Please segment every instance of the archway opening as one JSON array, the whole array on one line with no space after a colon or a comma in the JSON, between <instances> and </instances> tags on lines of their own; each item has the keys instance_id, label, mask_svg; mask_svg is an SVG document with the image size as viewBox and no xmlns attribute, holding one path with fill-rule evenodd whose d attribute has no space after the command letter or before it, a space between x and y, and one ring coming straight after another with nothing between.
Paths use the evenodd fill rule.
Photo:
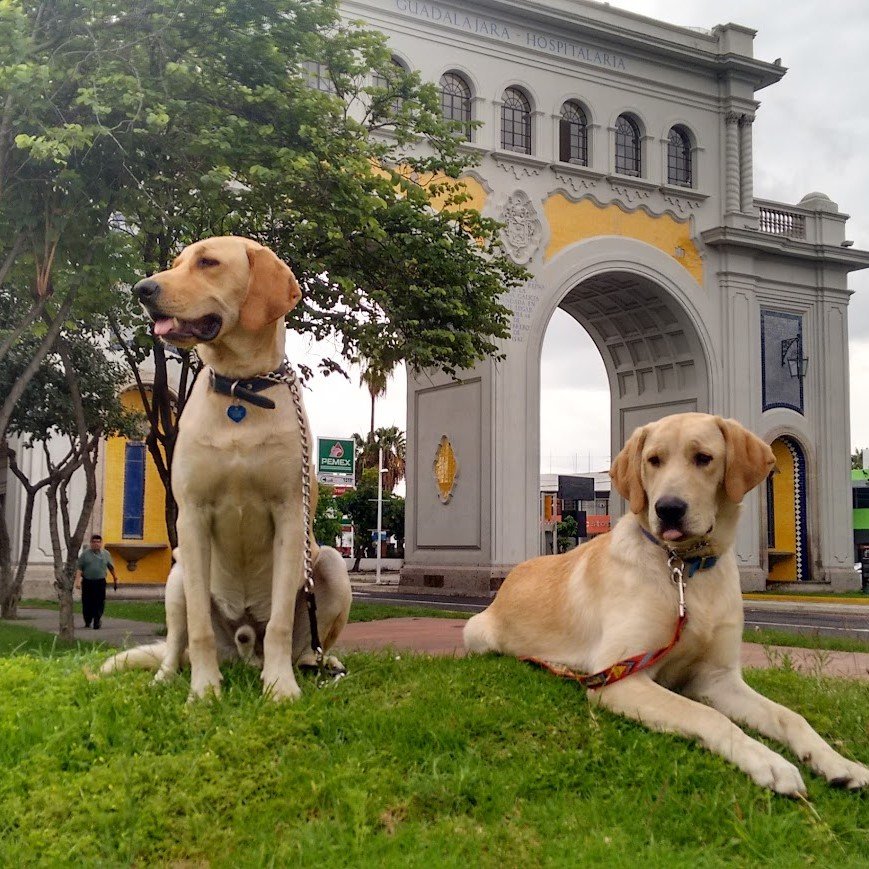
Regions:
<instances>
[{"instance_id":1,"label":"archway opening","mask_svg":"<svg viewBox=\"0 0 869 869\"><path fill-rule=\"evenodd\" d=\"M776 461L776 470L766 481L768 582L793 582L811 580L811 575L808 548L806 473L805 455L800 445L794 438L783 436L776 439L771 445Z\"/></svg>"},{"instance_id":2,"label":"archway opening","mask_svg":"<svg viewBox=\"0 0 869 869\"><path fill-rule=\"evenodd\" d=\"M563 297L547 326L541 352L540 465L540 552L553 552L560 532L566 538L565 516L576 517L578 543L609 530L611 519L624 511L621 499L611 494L607 472L612 458L635 428L672 413L709 410L709 372L701 341L686 311L666 289L649 278L628 271L617 270L600 273L579 283ZM574 485L566 477L592 477L594 494L589 495L588 486Z\"/></svg>"}]
</instances>

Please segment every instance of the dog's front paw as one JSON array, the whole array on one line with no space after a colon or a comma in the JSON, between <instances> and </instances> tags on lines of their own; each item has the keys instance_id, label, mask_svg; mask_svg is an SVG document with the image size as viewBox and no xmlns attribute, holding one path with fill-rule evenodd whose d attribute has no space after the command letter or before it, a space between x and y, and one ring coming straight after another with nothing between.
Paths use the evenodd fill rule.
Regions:
<instances>
[{"instance_id":1,"label":"dog's front paw","mask_svg":"<svg viewBox=\"0 0 869 869\"><path fill-rule=\"evenodd\" d=\"M220 685L222 677L218 667L209 668L197 667L191 671L191 687L188 701L192 701L210 696L219 697L221 692Z\"/></svg>"},{"instance_id":2,"label":"dog's front paw","mask_svg":"<svg viewBox=\"0 0 869 869\"><path fill-rule=\"evenodd\" d=\"M262 675L264 693L276 702L286 700L295 700L302 695L291 666L283 668L264 668Z\"/></svg>"},{"instance_id":3,"label":"dog's front paw","mask_svg":"<svg viewBox=\"0 0 869 869\"><path fill-rule=\"evenodd\" d=\"M797 767L770 749L759 743L753 749L743 768L757 784L784 795L792 797L804 796L807 790Z\"/></svg>"},{"instance_id":4,"label":"dog's front paw","mask_svg":"<svg viewBox=\"0 0 869 869\"><path fill-rule=\"evenodd\" d=\"M869 769L861 764L847 759L831 751L831 757L823 759L812 765L814 769L826 778L832 786L852 790L856 790L869 786Z\"/></svg>"},{"instance_id":5,"label":"dog's front paw","mask_svg":"<svg viewBox=\"0 0 869 869\"><path fill-rule=\"evenodd\" d=\"M156 684L172 680L177 674L177 668L161 666L155 673L152 681Z\"/></svg>"}]
</instances>

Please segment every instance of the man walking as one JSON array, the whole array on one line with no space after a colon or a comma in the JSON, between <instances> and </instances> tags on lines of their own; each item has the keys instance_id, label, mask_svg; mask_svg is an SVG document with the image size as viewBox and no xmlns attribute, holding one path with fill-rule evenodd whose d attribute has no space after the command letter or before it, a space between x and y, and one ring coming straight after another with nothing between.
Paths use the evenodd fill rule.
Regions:
<instances>
[{"instance_id":1,"label":"man walking","mask_svg":"<svg viewBox=\"0 0 869 869\"><path fill-rule=\"evenodd\" d=\"M75 579L76 588L80 588L82 592L82 605L85 627L90 627L92 621L94 630L101 627L101 619L104 611L106 590L106 577L107 571L113 575L114 588L117 592L118 582L111 556L108 551L102 548L102 536L94 533L90 540L90 547L82 551L77 562L77 569Z\"/></svg>"}]
</instances>

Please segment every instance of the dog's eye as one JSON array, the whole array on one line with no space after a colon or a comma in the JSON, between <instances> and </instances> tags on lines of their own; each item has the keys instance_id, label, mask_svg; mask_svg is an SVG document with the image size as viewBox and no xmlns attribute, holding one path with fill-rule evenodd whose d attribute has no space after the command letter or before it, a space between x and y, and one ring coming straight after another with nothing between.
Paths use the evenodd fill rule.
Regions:
<instances>
[{"instance_id":1,"label":"dog's eye","mask_svg":"<svg viewBox=\"0 0 869 869\"><path fill-rule=\"evenodd\" d=\"M697 453L694 458L695 464L700 467L704 467L710 464L712 460L712 456L708 454L702 453Z\"/></svg>"},{"instance_id":2,"label":"dog's eye","mask_svg":"<svg viewBox=\"0 0 869 869\"><path fill-rule=\"evenodd\" d=\"M650 456L647 460L649 464L653 467L659 467L661 463L660 457L656 456Z\"/></svg>"},{"instance_id":3,"label":"dog's eye","mask_svg":"<svg viewBox=\"0 0 869 869\"><path fill-rule=\"evenodd\" d=\"M214 259L205 257L201 257L198 262L199 267L203 268L207 268L212 267L219 265L219 261Z\"/></svg>"}]
</instances>

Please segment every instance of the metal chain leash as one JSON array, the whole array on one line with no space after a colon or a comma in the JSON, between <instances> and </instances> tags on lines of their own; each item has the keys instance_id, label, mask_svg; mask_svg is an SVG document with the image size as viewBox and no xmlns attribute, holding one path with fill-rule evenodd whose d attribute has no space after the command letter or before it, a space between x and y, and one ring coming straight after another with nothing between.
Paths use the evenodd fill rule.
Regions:
<instances>
[{"instance_id":1,"label":"metal chain leash","mask_svg":"<svg viewBox=\"0 0 869 869\"><path fill-rule=\"evenodd\" d=\"M679 615L680 619L684 617L686 613L685 599L684 576L685 565L684 561L680 555L674 551L670 550L667 564L670 571L671 579L677 587L678 593L678 599Z\"/></svg>"},{"instance_id":2,"label":"metal chain leash","mask_svg":"<svg viewBox=\"0 0 869 869\"><path fill-rule=\"evenodd\" d=\"M313 594L314 586L310 532L311 504L311 480L310 471L311 463L309 435L304 413L298 377L287 361L286 368L285 381L288 385L291 393L299 427L302 458L302 493L304 529L304 589Z\"/></svg>"},{"instance_id":3,"label":"metal chain leash","mask_svg":"<svg viewBox=\"0 0 869 869\"><path fill-rule=\"evenodd\" d=\"M310 624L311 646L314 652L318 674L317 683L319 687L332 683L343 676L343 672L333 676L327 671L324 652L319 636L317 620L311 539L311 443L303 406L299 378L289 361L285 356L282 366L277 370L258 375L257 378L288 386L294 406L299 429L302 465L302 501L304 548L304 576L303 591L305 595Z\"/></svg>"}]
</instances>

